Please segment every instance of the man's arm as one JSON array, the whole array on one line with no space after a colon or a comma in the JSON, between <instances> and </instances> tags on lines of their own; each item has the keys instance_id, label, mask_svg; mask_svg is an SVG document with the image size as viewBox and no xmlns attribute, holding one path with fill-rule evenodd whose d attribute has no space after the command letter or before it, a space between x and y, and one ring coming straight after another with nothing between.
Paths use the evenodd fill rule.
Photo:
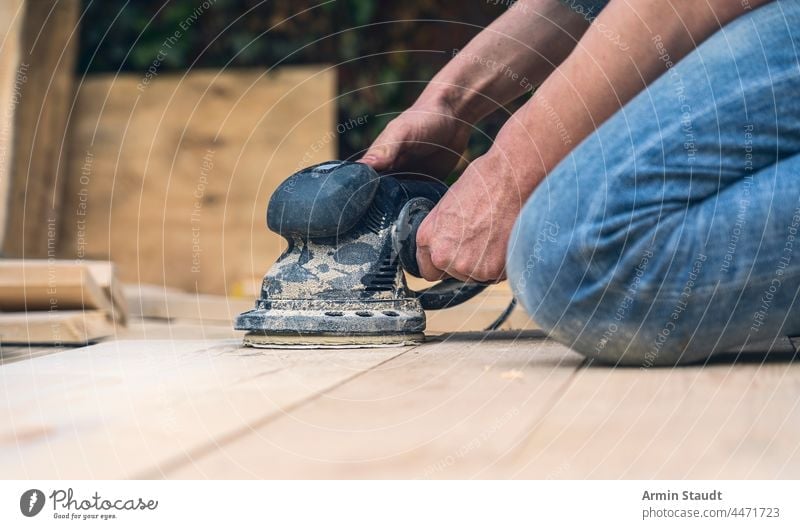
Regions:
<instances>
[{"instance_id":1,"label":"man's arm","mask_svg":"<svg viewBox=\"0 0 800 529\"><path fill-rule=\"evenodd\" d=\"M521 0L479 34L444 67L427 86L413 106L389 123L361 160L379 170L388 169L418 171L431 175L446 176L458 161L466 146L473 124L492 111L541 83L570 52L589 24L588 20L556 0Z\"/></svg>"},{"instance_id":2,"label":"man's arm","mask_svg":"<svg viewBox=\"0 0 800 529\"><path fill-rule=\"evenodd\" d=\"M664 72L669 66L663 59L663 49L667 52L672 62L676 63L717 30L749 9L740 3L727 0L672 0L656 2L640 0L613 0L586 33L573 53L541 87L535 96L509 122L498 138L496 146L504 152L504 156L525 156L533 146L539 155L539 160L530 160L522 166L533 166L519 183L529 194L542 178L579 143L615 112ZM565 142L552 133L552 119L547 116L557 115L570 136L571 143ZM749 4L753 9L771 0L756 0Z\"/></svg>"},{"instance_id":3,"label":"man's arm","mask_svg":"<svg viewBox=\"0 0 800 529\"><path fill-rule=\"evenodd\" d=\"M436 279L444 273L460 279L495 280L503 277L508 237L521 207L542 179L580 142L616 111L668 68L662 57L665 49L675 63L718 29L746 11L764 4L769 0L752 0L748 7L730 0L612 0L584 35L575 50L541 86L534 96L506 123L489 152L473 162L423 223L418 233L418 262L426 279ZM559 130L567 131L567 139L556 131L555 118ZM655 36L663 49L654 46Z\"/></svg>"},{"instance_id":4,"label":"man's arm","mask_svg":"<svg viewBox=\"0 0 800 529\"><path fill-rule=\"evenodd\" d=\"M589 25L589 19L584 15L571 9L560 0L518 0L507 11L473 39L431 80L421 98L441 98L454 108L459 117L473 124L499 106L505 104L542 83L559 64L567 57Z\"/></svg>"}]
</instances>

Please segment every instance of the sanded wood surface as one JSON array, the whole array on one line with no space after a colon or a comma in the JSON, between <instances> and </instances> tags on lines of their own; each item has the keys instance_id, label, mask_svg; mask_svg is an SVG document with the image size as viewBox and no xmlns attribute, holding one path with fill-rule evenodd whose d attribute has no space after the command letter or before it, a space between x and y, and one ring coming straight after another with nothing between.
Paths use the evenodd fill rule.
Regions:
<instances>
[{"instance_id":1,"label":"sanded wood surface","mask_svg":"<svg viewBox=\"0 0 800 529\"><path fill-rule=\"evenodd\" d=\"M775 345L769 355L749 353L700 366L673 369L617 369L595 365L534 331L504 331L497 333L458 333L436 336L419 347L361 350L257 350L240 347L240 337L220 339L231 327L193 321L135 320L126 332L138 339L56 351L7 348L0 352L0 383L0 478L199 478L617 478L800 478L800 366L795 361L795 346L787 339Z\"/></svg>"},{"instance_id":2,"label":"sanded wood surface","mask_svg":"<svg viewBox=\"0 0 800 529\"><path fill-rule=\"evenodd\" d=\"M263 351L241 348L239 340L181 341L115 341L1 366L0 387L4 403L0 408L0 472L3 477L34 478L80 476L91 478L155 476L193 460L257 429L260 425L394 357L403 350L387 349L356 351Z\"/></svg>"},{"instance_id":3,"label":"sanded wood surface","mask_svg":"<svg viewBox=\"0 0 800 529\"><path fill-rule=\"evenodd\" d=\"M279 183L300 168L335 157L337 138L335 119L335 70L326 66L283 67L269 73L262 70L193 70L185 75L161 72L157 74L91 75L78 87L77 101L70 130L64 211L70 212L62 226L58 252L65 258L109 259L118 264L123 281L178 287L186 292L231 294L258 281L283 248L284 240L266 229L264 217L268 198Z\"/></svg>"},{"instance_id":4,"label":"sanded wood surface","mask_svg":"<svg viewBox=\"0 0 800 529\"><path fill-rule=\"evenodd\" d=\"M541 478L554 475L560 478L635 479L755 479L798 478L800 470L800 365L784 355L780 361L762 363L758 358L736 364L714 363L702 368L656 369L619 369L596 367L580 370L572 383L522 448L505 461L503 475L521 478Z\"/></svg>"},{"instance_id":5,"label":"sanded wood surface","mask_svg":"<svg viewBox=\"0 0 800 529\"><path fill-rule=\"evenodd\" d=\"M238 440L170 473L169 477L194 478L213 476L235 478L437 478L479 476L525 437L536 422L565 388L581 361L578 355L552 342L515 333L451 335L406 352L377 368Z\"/></svg>"}]
</instances>

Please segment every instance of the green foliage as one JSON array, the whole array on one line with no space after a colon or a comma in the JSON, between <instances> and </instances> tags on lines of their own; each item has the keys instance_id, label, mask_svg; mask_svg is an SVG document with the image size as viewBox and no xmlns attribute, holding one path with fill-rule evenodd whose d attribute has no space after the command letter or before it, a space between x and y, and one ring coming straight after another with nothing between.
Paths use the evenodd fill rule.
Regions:
<instances>
[{"instance_id":1,"label":"green foliage","mask_svg":"<svg viewBox=\"0 0 800 529\"><path fill-rule=\"evenodd\" d=\"M394 2L371 0L321 0L314 2L279 0L209 0L204 9L202 0L85 0L78 72L144 72L159 60L158 73L191 68L254 67L270 68L285 64L331 63L338 64L339 122L368 115L366 125L347 131L339 139L341 158L351 157L366 147L390 118L412 103L429 79L448 61L454 48L461 48L482 28L502 12L503 7L479 0L474 2L421 0ZM491 141L477 133L470 142L470 155L475 156L486 150ZM483 131L492 138L503 118L497 115L487 121Z\"/></svg>"}]
</instances>

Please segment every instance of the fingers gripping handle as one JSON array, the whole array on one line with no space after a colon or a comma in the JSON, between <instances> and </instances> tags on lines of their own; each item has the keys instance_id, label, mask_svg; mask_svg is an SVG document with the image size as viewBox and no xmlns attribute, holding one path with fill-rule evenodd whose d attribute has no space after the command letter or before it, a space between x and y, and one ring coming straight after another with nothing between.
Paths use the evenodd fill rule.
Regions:
<instances>
[{"instance_id":1,"label":"fingers gripping handle","mask_svg":"<svg viewBox=\"0 0 800 529\"><path fill-rule=\"evenodd\" d=\"M395 252L403 269L416 277L422 277L416 257L416 239L418 230L422 222L434 207L434 202L427 198L417 197L408 201L401 211L395 223L392 235L392 240ZM451 278L440 282L427 289L412 292L420 301L424 310L439 310L460 304L470 299L484 290L487 285L476 283L466 283Z\"/></svg>"}]
</instances>

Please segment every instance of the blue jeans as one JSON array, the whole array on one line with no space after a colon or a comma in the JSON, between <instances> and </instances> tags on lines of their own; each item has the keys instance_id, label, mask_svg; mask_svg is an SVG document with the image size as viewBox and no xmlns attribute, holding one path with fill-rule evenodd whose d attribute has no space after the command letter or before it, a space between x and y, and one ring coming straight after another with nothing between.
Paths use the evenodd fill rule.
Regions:
<instances>
[{"instance_id":1,"label":"blue jeans","mask_svg":"<svg viewBox=\"0 0 800 529\"><path fill-rule=\"evenodd\" d=\"M510 285L530 316L554 338L588 357L615 364L650 366L700 361L715 353L789 334L800 334L800 309L797 305L800 282L800 2L778 0L738 18L708 39L609 119L551 172L524 206L511 237L507 262ZM669 51L656 39L651 43L664 61L669 60Z\"/></svg>"}]
</instances>

